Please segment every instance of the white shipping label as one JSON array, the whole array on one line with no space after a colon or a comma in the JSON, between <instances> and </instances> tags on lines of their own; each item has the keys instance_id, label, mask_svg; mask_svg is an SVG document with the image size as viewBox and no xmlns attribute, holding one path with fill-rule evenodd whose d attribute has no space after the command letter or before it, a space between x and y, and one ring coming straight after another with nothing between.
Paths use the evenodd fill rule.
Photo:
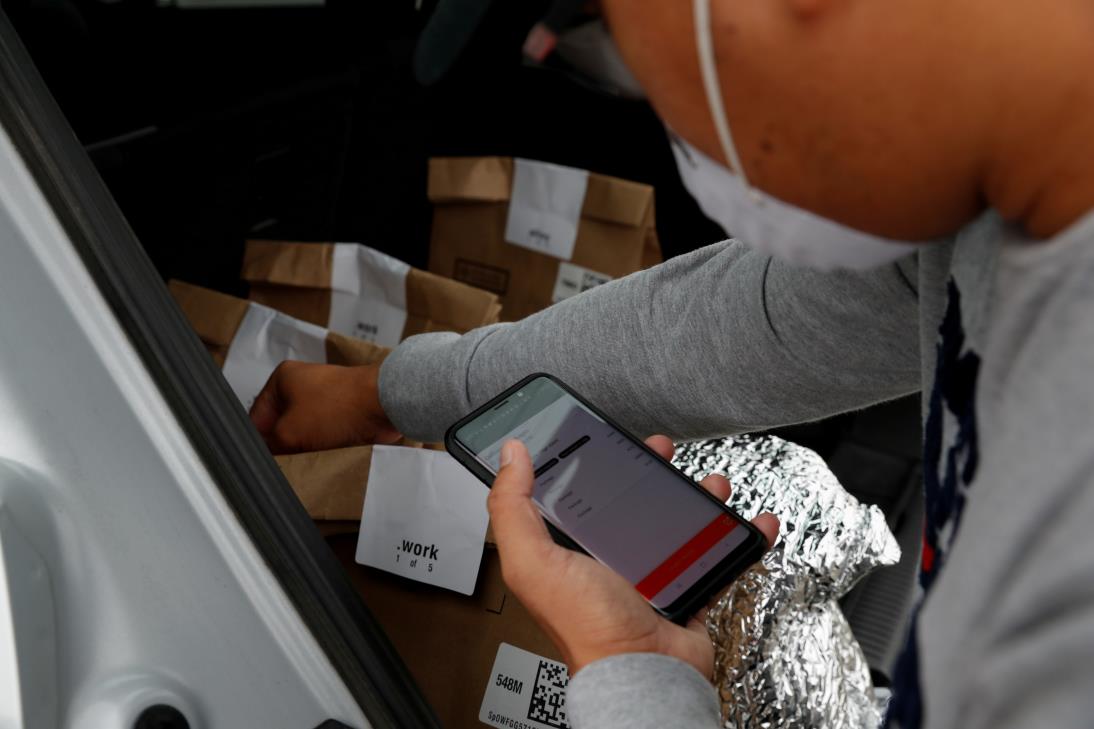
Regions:
<instances>
[{"instance_id":1,"label":"white shipping label","mask_svg":"<svg viewBox=\"0 0 1094 729\"><path fill-rule=\"evenodd\" d=\"M565 262L561 262L559 268L552 299L552 303L557 303L565 299L612 280L610 276L579 266Z\"/></svg>"},{"instance_id":2,"label":"white shipping label","mask_svg":"<svg viewBox=\"0 0 1094 729\"><path fill-rule=\"evenodd\" d=\"M228 348L222 372L245 408L249 409L275 368L286 359L315 363L326 363L326 329L288 316L268 307L251 302L247 311Z\"/></svg>"},{"instance_id":3,"label":"white shipping label","mask_svg":"<svg viewBox=\"0 0 1094 729\"><path fill-rule=\"evenodd\" d=\"M503 729L514 727L526 727L530 729L568 729L565 707L565 693L569 678L566 665L502 642L499 647L480 710L479 720L485 724Z\"/></svg>"},{"instance_id":4,"label":"white shipping label","mask_svg":"<svg viewBox=\"0 0 1094 729\"><path fill-rule=\"evenodd\" d=\"M589 173L585 170L516 158L514 162L514 173L504 239L509 243L566 260L572 257L588 182Z\"/></svg>"},{"instance_id":5,"label":"white shipping label","mask_svg":"<svg viewBox=\"0 0 1094 729\"><path fill-rule=\"evenodd\" d=\"M486 504L488 488L446 452L396 446L374 446L356 553L358 563L468 595L473 594L482 557L488 520Z\"/></svg>"},{"instance_id":6,"label":"white shipping label","mask_svg":"<svg viewBox=\"0 0 1094 729\"><path fill-rule=\"evenodd\" d=\"M334 248L333 257L331 304L328 326L331 330L388 347L394 347L402 339L407 317L406 280L410 265L370 248L355 243L337 243Z\"/></svg>"}]
</instances>

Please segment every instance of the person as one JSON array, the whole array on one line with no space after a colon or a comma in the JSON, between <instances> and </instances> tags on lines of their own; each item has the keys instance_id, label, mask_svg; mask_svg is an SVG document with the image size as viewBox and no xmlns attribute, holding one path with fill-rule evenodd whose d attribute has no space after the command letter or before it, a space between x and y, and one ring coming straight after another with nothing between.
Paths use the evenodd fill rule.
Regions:
<instances>
[{"instance_id":1,"label":"person","mask_svg":"<svg viewBox=\"0 0 1094 729\"><path fill-rule=\"evenodd\" d=\"M1094 382L1094 6L1090 0L1021 1L867 0L605 0L602 7L620 52L670 131L682 178L707 214L737 237L570 298L518 323L492 325L464 335L430 334L407 339L378 369L284 364L254 405L253 419L275 450L310 449L407 437L437 441L447 425L531 371L553 372L636 433L696 439L815 419L923 390L925 531L919 580L922 594L896 674L889 724L909 728L1088 726L1094 713ZM512 443L489 500L506 580L571 662L568 711L573 727L715 727L719 721L708 649L652 615L630 586L595 563L550 542L528 498L532 479L526 451Z\"/></svg>"}]
</instances>

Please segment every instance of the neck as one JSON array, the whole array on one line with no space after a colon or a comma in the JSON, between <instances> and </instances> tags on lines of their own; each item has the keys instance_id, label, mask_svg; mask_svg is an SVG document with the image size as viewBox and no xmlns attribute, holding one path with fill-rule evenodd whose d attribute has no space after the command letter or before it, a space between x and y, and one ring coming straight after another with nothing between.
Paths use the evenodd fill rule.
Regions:
<instances>
[{"instance_id":1,"label":"neck","mask_svg":"<svg viewBox=\"0 0 1094 729\"><path fill-rule=\"evenodd\" d=\"M1009 20L1017 32L1011 38L1041 39L1039 44L1018 40L999 50L1001 78L997 106L985 119L991 152L981 188L986 201L1007 219L1022 225L1028 234L1039 240L1055 236L1094 208L1094 75L1090 71L1094 66L1094 6L1077 2L1059 2L1073 12L1048 12L1035 8L1043 16ZM1042 26L1032 33L1028 23Z\"/></svg>"}]
</instances>

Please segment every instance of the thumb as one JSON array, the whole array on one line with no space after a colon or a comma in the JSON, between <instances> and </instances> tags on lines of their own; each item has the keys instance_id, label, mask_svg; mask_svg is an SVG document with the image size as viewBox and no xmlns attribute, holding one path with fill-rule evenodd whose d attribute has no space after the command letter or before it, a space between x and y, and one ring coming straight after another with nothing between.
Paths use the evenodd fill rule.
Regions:
<instances>
[{"instance_id":1,"label":"thumb","mask_svg":"<svg viewBox=\"0 0 1094 729\"><path fill-rule=\"evenodd\" d=\"M516 579L527 570L534 571L541 561L545 551L556 547L548 532L538 509L531 499L534 485L534 474L531 459L525 447L520 441L510 440L503 445L501 456L501 466L487 500L495 539L500 553L507 580Z\"/></svg>"},{"instance_id":2,"label":"thumb","mask_svg":"<svg viewBox=\"0 0 1094 729\"><path fill-rule=\"evenodd\" d=\"M500 453L500 467L493 486L493 492L507 496L513 495L531 498L534 485L534 475L531 459L526 447L520 440L510 439L504 443Z\"/></svg>"}]
</instances>

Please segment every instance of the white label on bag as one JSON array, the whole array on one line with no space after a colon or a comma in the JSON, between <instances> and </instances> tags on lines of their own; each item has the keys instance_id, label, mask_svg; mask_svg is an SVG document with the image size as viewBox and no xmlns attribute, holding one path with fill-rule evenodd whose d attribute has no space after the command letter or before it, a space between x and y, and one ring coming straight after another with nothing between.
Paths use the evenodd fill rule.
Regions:
<instances>
[{"instance_id":1,"label":"white label on bag","mask_svg":"<svg viewBox=\"0 0 1094 729\"><path fill-rule=\"evenodd\" d=\"M397 446L374 446L372 454L356 556L358 563L468 595L473 594L482 557L488 520L486 504L487 488L446 452Z\"/></svg>"},{"instance_id":2,"label":"white label on bag","mask_svg":"<svg viewBox=\"0 0 1094 729\"><path fill-rule=\"evenodd\" d=\"M249 409L275 368L286 359L317 363L326 363L326 340L327 330L322 327L290 317L271 308L251 302L248 306L247 311L228 348L222 372L245 408Z\"/></svg>"},{"instance_id":3,"label":"white label on bag","mask_svg":"<svg viewBox=\"0 0 1094 729\"><path fill-rule=\"evenodd\" d=\"M328 325L331 330L388 347L394 347L402 339L407 317L406 278L411 266L399 260L370 248L355 243L338 243L334 245L332 274L330 315Z\"/></svg>"},{"instance_id":4,"label":"white label on bag","mask_svg":"<svg viewBox=\"0 0 1094 729\"><path fill-rule=\"evenodd\" d=\"M612 280L610 276L570 263L564 262L559 264L559 269L552 298L553 304Z\"/></svg>"},{"instance_id":5,"label":"white label on bag","mask_svg":"<svg viewBox=\"0 0 1094 729\"><path fill-rule=\"evenodd\" d=\"M499 647L480 710L479 721L503 729L522 727L529 729L568 729L565 708L565 693L569 678L566 665L502 642Z\"/></svg>"},{"instance_id":6,"label":"white label on bag","mask_svg":"<svg viewBox=\"0 0 1094 729\"><path fill-rule=\"evenodd\" d=\"M504 240L512 244L565 260L572 257L588 182L589 173L585 170L516 158Z\"/></svg>"}]
</instances>

